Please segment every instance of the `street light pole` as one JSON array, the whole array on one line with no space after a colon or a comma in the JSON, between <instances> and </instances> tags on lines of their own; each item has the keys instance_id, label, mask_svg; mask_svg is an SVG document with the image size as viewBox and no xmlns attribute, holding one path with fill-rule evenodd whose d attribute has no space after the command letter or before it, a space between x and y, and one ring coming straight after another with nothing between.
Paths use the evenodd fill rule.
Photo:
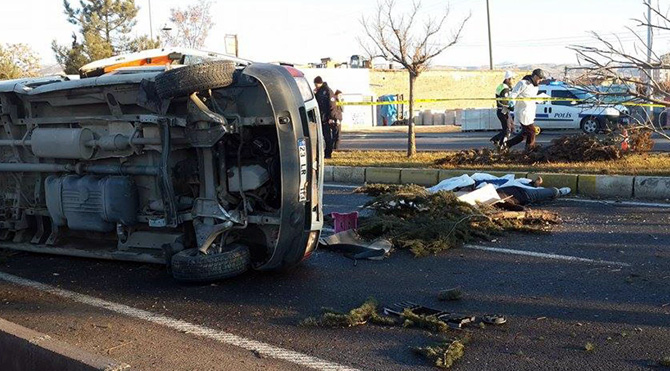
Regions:
<instances>
[{"instance_id":1,"label":"street light pole","mask_svg":"<svg viewBox=\"0 0 670 371\"><path fill-rule=\"evenodd\" d=\"M151 0L148 0L149 19L150 27L150 38L153 42L153 32L152 19L151 4Z\"/></svg>"},{"instance_id":2,"label":"street light pole","mask_svg":"<svg viewBox=\"0 0 670 371\"><path fill-rule=\"evenodd\" d=\"M489 58L490 70L493 70L493 65L492 48L491 27L490 19L489 0L486 0L487 18L488 32L489 52Z\"/></svg>"}]
</instances>

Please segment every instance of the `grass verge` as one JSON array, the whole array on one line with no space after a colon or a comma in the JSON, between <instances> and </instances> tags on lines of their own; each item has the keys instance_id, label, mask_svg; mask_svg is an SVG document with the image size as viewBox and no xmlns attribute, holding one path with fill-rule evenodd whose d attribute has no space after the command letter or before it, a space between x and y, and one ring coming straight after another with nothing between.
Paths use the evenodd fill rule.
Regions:
<instances>
[{"instance_id":1,"label":"grass verge","mask_svg":"<svg viewBox=\"0 0 670 371\"><path fill-rule=\"evenodd\" d=\"M540 163L532 165L512 165L508 164L492 165L478 165L456 166L448 164L436 165L434 162L456 152L420 152L412 158L407 158L405 152L399 151L339 151L334 153L332 158L326 160L326 165L339 166L420 168L484 170L497 171L522 172L580 173L587 174L649 175L662 176L670 176L670 153L654 153L632 154L621 159L613 161L595 161L579 163L556 162L552 163Z\"/></svg>"},{"instance_id":2,"label":"grass verge","mask_svg":"<svg viewBox=\"0 0 670 371\"><path fill-rule=\"evenodd\" d=\"M408 133L408 126L380 126L360 128L352 126L341 128L343 133L359 133L363 134L382 133ZM461 127L452 125L440 125L438 126L414 126L415 133L419 134L424 133L448 133L461 132Z\"/></svg>"}]
</instances>

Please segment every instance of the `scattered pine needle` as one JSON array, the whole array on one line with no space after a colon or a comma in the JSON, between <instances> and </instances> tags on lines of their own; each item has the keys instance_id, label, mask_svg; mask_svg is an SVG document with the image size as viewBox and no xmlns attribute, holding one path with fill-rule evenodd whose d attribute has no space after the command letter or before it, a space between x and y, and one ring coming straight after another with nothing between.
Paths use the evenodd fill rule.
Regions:
<instances>
[{"instance_id":1,"label":"scattered pine needle","mask_svg":"<svg viewBox=\"0 0 670 371\"><path fill-rule=\"evenodd\" d=\"M491 240L493 235L498 235L505 231L546 232L550 224L557 224L561 221L556 213L529 210L522 212L501 211L491 206L481 205L475 206L459 201L453 192L444 191L429 193L425 188L415 185L383 185L371 184L356 191L374 196L365 206L373 210L373 215L361 220L358 232L363 238L372 239L382 237L391 240L395 247L409 250L417 257L430 255L477 240Z\"/></svg>"},{"instance_id":2,"label":"scattered pine needle","mask_svg":"<svg viewBox=\"0 0 670 371\"><path fill-rule=\"evenodd\" d=\"M424 347L418 347L414 348L415 352L434 362L435 366L441 368L451 368L457 360L463 357L465 348L462 342L458 340L452 340L433 345Z\"/></svg>"}]
</instances>

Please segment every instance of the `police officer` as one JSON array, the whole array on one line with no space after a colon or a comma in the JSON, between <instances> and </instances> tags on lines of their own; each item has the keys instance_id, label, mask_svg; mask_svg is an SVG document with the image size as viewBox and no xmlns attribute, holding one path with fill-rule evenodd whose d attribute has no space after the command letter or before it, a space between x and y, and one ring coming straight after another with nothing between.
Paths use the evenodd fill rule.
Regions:
<instances>
[{"instance_id":1,"label":"police officer","mask_svg":"<svg viewBox=\"0 0 670 371\"><path fill-rule=\"evenodd\" d=\"M542 80L546 78L545 72L541 69L534 69L532 74L526 76L515 85L510 95L511 99L522 98L526 99L517 101L514 107L515 119L515 124L521 124L522 132L507 142L507 146L511 147L526 139L526 152L535 148L535 137L536 133L534 124L536 112L536 102L528 98L538 98L538 86Z\"/></svg>"},{"instance_id":2,"label":"police officer","mask_svg":"<svg viewBox=\"0 0 670 371\"><path fill-rule=\"evenodd\" d=\"M314 83L316 88L316 99L318 104L321 117L322 130L325 143L325 158L331 158L333 150L333 140L331 126L336 125L337 111L336 99L335 95L326 82L319 76L314 79Z\"/></svg>"},{"instance_id":3,"label":"police officer","mask_svg":"<svg viewBox=\"0 0 670 371\"><path fill-rule=\"evenodd\" d=\"M333 144L333 150L338 150L340 142L341 125L343 116L344 107L340 105L336 105L336 114L335 118L336 122L335 125L331 125L331 133ZM343 102L343 94L341 90L336 90L335 93L336 103Z\"/></svg>"},{"instance_id":4,"label":"police officer","mask_svg":"<svg viewBox=\"0 0 670 371\"><path fill-rule=\"evenodd\" d=\"M513 123L510 117L510 111L513 107L513 103L510 101L503 98L508 98L512 89L512 78L516 75L510 71L506 71L505 73L503 82L497 86L495 95L497 99L496 102L497 109L496 110L496 114L501 124L501 131L489 140L495 145L500 148L504 147L513 129Z\"/></svg>"}]
</instances>

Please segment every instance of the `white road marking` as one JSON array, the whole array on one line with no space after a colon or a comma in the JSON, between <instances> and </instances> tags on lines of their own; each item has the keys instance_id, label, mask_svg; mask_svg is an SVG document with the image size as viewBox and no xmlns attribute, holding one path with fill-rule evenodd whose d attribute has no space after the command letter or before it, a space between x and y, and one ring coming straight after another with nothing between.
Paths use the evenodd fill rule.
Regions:
<instances>
[{"instance_id":1,"label":"white road marking","mask_svg":"<svg viewBox=\"0 0 670 371\"><path fill-rule=\"evenodd\" d=\"M670 203L659 203L645 202L623 201L619 201L597 200L581 199L577 198L565 198L560 200L576 202L591 203L599 203L611 205L631 206L654 207L666 208L670 208Z\"/></svg>"},{"instance_id":2,"label":"white road marking","mask_svg":"<svg viewBox=\"0 0 670 371\"><path fill-rule=\"evenodd\" d=\"M238 347L268 357L319 370L357 370L352 368L297 352L273 346L262 342L249 339L229 333L205 327L125 305L107 301L94 297L62 289L2 272L0 272L0 279L14 284L35 289L60 297L72 300L76 302L108 310L131 317L167 327L181 332L193 334L202 337L212 339L221 343Z\"/></svg>"},{"instance_id":3,"label":"white road marking","mask_svg":"<svg viewBox=\"0 0 670 371\"><path fill-rule=\"evenodd\" d=\"M630 264L622 262L599 260L590 259L572 256L543 253L528 251L492 247L476 245L465 245L464 248L478 250L490 251L495 252L515 255L519 255L550 259L558 260L575 261L580 262L601 264L622 266L626 267L631 265Z\"/></svg>"}]
</instances>

